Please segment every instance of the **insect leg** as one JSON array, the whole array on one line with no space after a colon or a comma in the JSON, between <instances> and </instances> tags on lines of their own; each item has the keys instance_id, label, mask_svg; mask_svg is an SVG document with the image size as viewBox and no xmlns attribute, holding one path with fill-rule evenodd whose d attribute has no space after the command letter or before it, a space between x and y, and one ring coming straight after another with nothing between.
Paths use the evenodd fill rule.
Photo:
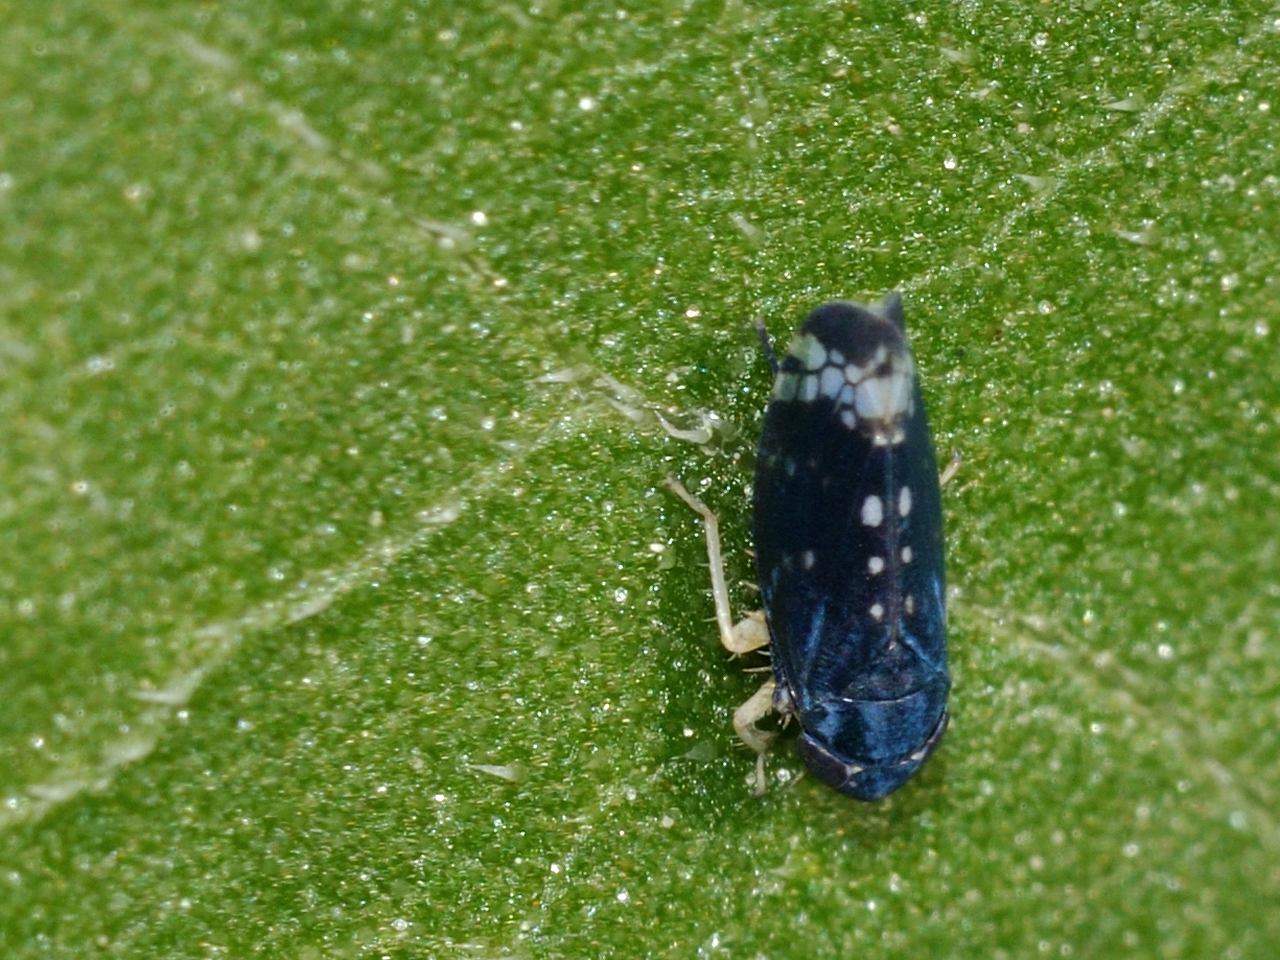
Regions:
<instances>
[{"instance_id":1,"label":"insect leg","mask_svg":"<svg viewBox=\"0 0 1280 960\"><path fill-rule=\"evenodd\" d=\"M704 523L717 623L722 645L733 654L740 655L760 649L769 643L769 632L761 611L750 615L735 624L732 617L719 537L717 517L704 503L694 496L678 481L672 477L667 477L664 482L679 498L700 515Z\"/></svg>"},{"instance_id":2,"label":"insect leg","mask_svg":"<svg viewBox=\"0 0 1280 960\"><path fill-rule=\"evenodd\" d=\"M943 470L939 480L939 486L944 487L958 472L962 463L962 458L959 450L954 448L950 461Z\"/></svg>"},{"instance_id":3,"label":"insect leg","mask_svg":"<svg viewBox=\"0 0 1280 960\"><path fill-rule=\"evenodd\" d=\"M765 793L766 783L764 768L764 756L777 734L760 730L755 724L772 711L775 686L775 680L769 679L752 696L735 710L733 718L733 726L739 738L758 755L753 787L754 792L758 795Z\"/></svg>"}]
</instances>

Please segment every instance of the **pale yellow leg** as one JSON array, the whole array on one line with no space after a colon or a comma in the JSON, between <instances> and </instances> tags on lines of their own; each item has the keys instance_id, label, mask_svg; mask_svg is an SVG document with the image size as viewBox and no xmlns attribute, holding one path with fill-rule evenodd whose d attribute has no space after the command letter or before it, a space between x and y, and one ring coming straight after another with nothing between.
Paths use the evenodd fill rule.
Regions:
<instances>
[{"instance_id":1,"label":"pale yellow leg","mask_svg":"<svg viewBox=\"0 0 1280 960\"><path fill-rule=\"evenodd\" d=\"M668 477L664 483L703 519L706 538L716 616L722 646L736 656L763 649L769 644L770 637L763 611L751 613L737 622L733 622L724 570L716 515L674 478ZM733 727L740 740L756 753L756 768L753 779L753 791L758 795L765 793L766 784L764 756L777 734L759 729L756 724L772 711L775 681L771 678L734 711Z\"/></svg>"},{"instance_id":2,"label":"pale yellow leg","mask_svg":"<svg viewBox=\"0 0 1280 960\"><path fill-rule=\"evenodd\" d=\"M747 615L733 625L728 636L721 632L721 644L734 655L740 655L759 650L769 644L770 636L763 610L758 610Z\"/></svg>"},{"instance_id":3,"label":"pale yellow leg","mask_svg":"<svg viewBox=\"0 0 1280 960\"><path fill-rule=\"evenodd\" d=\"M755 724L772 712L775 681L770 678L752 696L735 710L733 720L735 732L744 743L758 754L762 754L767 751L776 735L772 732L760 730Z\"/></svg>"},{"instance_id":4,"label":"pale yellow leg","mask_svg":"<svg viewBox=\"0 0 1280 960\"><path fill-rule=\"evenodd\" d=\"M942 472L939 482L939 487L944 487L958 472L962 462L962 458L959 450L953 450L951 458L949 462Z\"/></svg>"},{"instance_id":5,"label":"pale yellow leg","mask_svg":"<svg viewBox=\"0 0 1280 960\"><path fill-rule=\"evenodd\" d=\"M755 724L772 711L775 681L771 679L765 683L746 701L735 710L733 720L734 729L741 740L756 753L756 767L754 775L753 792L757 795L761 795L765 792L767 784L764 766L764 756L777 734L761 730Z\"/></svg>"},{"instance_id":6,"label":"pale yellow leg","mask_svg":"<svg viewBox=\"0 0 1280 960\"><path fill-rule=\"evenodd\" d=\"M706 538L716 617L722 645L733 654L740 655L761 649L769 643L769 634L762 610L749 615L735 624L732 617L719 537L717 516L673 477L667 477L664 483L703 519Z\"/></svg>"}]
</instances>

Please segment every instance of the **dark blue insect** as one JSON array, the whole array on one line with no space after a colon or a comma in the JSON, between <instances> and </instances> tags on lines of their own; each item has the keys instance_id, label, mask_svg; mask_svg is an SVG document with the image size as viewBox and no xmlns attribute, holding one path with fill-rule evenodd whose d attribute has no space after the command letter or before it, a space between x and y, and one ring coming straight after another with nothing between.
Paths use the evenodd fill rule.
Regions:
<instances>
[{"instance_id":1,"label":"dark blue insect","mask_svg":"<svg viewBox=\"0 0 1280 960\"><path fill-rule=\"evenodd\" d=\"M900 295L892 292L880 305L832 302L815 309L779 363L761 332L776 377L759 447L754 492L756 558L768 632L757 617L730 624L713 514L673 482L673 489L704 514L723 643L742 653L770 642L774 678L735 713L735 727L745 742L762 752L772 737L754 725L770 709L799 721L799 750L811 773L837 790L867 801L883 798L911 777L937 746L949 722L946 705L950 682L946 659L944 559L939 478L928 424L905 329Z\"/></svg>"},{"instance_id":2,"label":"dark blue insect","mask_svg":"<svg viewBox=\"0 0 1280 960\"><path fill-rule=\"evenodd\" d=\"M841 791L865 800L880 799L903 784L935 749L948 723L943 536L938 471L924 406L907 340L900 295L892 293L877 307L837 301L815 309L777 368L773 395L764 419L754 487L754 524L758 574L772 640L776 711L799 719L801 755L814 775Z\"/></svg>"}]
</instances>

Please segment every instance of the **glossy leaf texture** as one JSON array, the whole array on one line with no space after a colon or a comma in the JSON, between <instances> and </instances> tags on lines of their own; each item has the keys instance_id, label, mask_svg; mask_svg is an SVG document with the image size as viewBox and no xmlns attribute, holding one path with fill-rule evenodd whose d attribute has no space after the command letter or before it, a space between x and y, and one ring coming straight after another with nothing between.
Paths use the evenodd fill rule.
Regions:
<instances>
[{"instance_id":1,"label":"glossy leaf texture","mask_svg":"<svg viewBox=\"0 0 1280 960\"><path fill-rule=\"evenodd\" d=\"M277 956L508 957L1270 957L1280 937L1280 759L1278 310L1277 11L1260 3L743 5L738 3L93 2L8 4L0 51L0 952L5 958ZM757 315L782 331L831 298L872 299L901 288L939 454L958 448L966 463L946 491L952 728L921 774L881 805L858 804L806 778L753 799L750 757L732 745L730 712L760 681L717 649L698 523L659 484L673 472L721 513L736 607L751 608L750 476L769 385L749 325ZM800 773L787 741L770 769Z\"/></svg>"}]
</instances>

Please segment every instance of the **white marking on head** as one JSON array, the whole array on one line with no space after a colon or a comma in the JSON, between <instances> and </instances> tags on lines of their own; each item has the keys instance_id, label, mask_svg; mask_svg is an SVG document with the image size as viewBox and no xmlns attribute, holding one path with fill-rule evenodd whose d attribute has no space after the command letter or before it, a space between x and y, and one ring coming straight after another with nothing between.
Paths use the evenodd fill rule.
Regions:
<instances>
[{"instance_id":1,"label":"white marking on head","mask_svg":"<svg viewBox=\"0 0 1280 960\"><path fill-rule=\"evenodd\" d=\"M900 491L898 502L898 509L900 516L905 517L909 514L912 502L910 488L904 485Z\"/></svg>"},{"instance_id":2,"label":"white marking on head","mask_svg":"<svg viewBox=\"0 0 1280 960\"><path fill-rule=\"evenodd\" d=\"M913 556L912 550L910 546L904 546L901 552L901 558L903 563L910 563Z\"/></svg>"},{"instance_id":3,"label":"white marking on head","mask_svg":"<svg viewBox=\"0 0 1280 960\"><path fill-rule=\"evenodd\" d=\"M819 392L821 396L836 400L845 382L842 372L837 367L827 366L822 371L819 378Z\"/></svg>"},{"instance_id":4,"label":"white marking on head","mask_svg":"<svg viewBox=\"0 0 1280 960\"><path fill-rule=\"evenodd\" d=\"M815 554L813 550L806 550L802 555L802 565L805 570L809 570L813 568L816 560Z\"/></svg>"},{"instance_id":5,"label":"white marking on head","mask_svg":"<svg viewBox=\"0 0 1280 960\"><path fill-rule=\"evenodd\" d=\"M870 527L877 527L883 521L883 503L877 495L870 495L864 500L861 510L861 519L863 524Z\"/></svg>"},{"instance_id":6,"label":"white marking on head","mask_svg":"<svg viewBox=\"0 0 1280 960\"><path fill-rule=\"evenodd\" d=\"M873 619L877 621L882 620L884 613L884 607L879 603L874 603L870 608L869 612Z\"/></svg>"},{"instance_id":7,"label":"white marking on head","mask_svg":"<svg viewBox=\"0 0 1280 960\"><path fill-rule=\"evenodd\" d=\"M868 560L868 570L873 575L879 574L885 568L885 562L883 558L879 556L871 556Z\"/></svg>"},{"instance_id":8,"label":"white marking on head","mask_svg":"<svg viewBox=\"0 0 1280 960\"><path fill-rule=\"evenodd\" d=\"M802 401L807 402L811 402L817 398L819 391L819 381L817 375L812 373L802 376L798 392L798 398Z\"/></svg>"},{"instance_id":9,"label":"white marking on head","mask_svg":"<svg viewBox=\"0 0 1280 960\"><path fill-rule=\"evenodd\" d=\"M815 371L826 365L828 358L828 352L821 342L810 334L803 334L794 342L789 351L801 364L806 370Z\"/></svg>"},{"instance_id":10,"label":"white marking on head","mask_svg":"<svg viewBox=\"0 0 1280 960\"><path fill-rule=\"evenodd\" d=\"M857 383L854 392L855 407L860 417L886 421L902 416L909 412L911 403L910 372L896 367L886 374L866 378Z\"/></svg>"},{"instance_id":11,"label":"white marking on head","mask_svg":"<svg viewBox=\"0 0 1280 960\"><path fill-rule=\"evenodd\" d=\"M775 381L773 395L775 399L783 401L790 401L795 399L799 384L799 377L796 373L788 371L779 373Z\"/></svg>"}]
</instances>

